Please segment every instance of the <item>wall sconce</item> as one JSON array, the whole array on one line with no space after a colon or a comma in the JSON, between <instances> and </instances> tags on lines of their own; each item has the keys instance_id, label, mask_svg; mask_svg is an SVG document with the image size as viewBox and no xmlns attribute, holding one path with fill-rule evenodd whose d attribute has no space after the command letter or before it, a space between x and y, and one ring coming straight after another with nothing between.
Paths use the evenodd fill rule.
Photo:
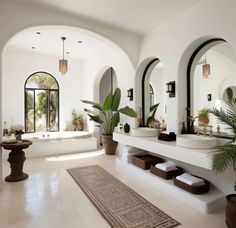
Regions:
<instances>
[{"instance_id":1,"label":"wall sconce","mask_svg":"<svg viewBox=\"0 0 236 228\"><path fill-rule=\"evenodd\" d=\"M212 100L212 94L207 94L207 100L210 101Z\"/></svg>"},{"instance_id":2,"label":"wall sconce","mask_svg":"<svg viewBox=\"0 0 236 228\"><path fill-rule=\"evenodd\" d=\"M166 93L169 93L169 97L175 97L175 81L173 81L166 84Z\"/></svg>"},{"instance_id":3,"label":"wall sconce","mask_svg":"<svg viewBox=\"0 0 236 228\"><path fill-rule=\"evenodd\" d=\"M128 90L127 91L127 97L129 97L129 100L132 101L133 99L133 88L132 88Z\"/></svg>"}]
</instances>

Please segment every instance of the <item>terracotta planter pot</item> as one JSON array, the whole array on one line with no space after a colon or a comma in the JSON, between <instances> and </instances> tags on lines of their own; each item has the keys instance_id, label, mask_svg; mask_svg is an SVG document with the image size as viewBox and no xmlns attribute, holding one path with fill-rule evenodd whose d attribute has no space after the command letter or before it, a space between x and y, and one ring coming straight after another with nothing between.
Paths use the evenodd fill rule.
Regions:
<instances>
[{"instance_id":1,"label":"terracotta planter pot","mask_svg":"<svg viewBox=\"0 0 236 228\"><path fill-rule=\"evenodd\" d=\"M101 136L102 140L102 143L104 147L105 151L106 154L109 155L114 155L116 151L117 143L118 142L114 141L113 142L112 135L103 135Z\"/></svg>"},{"instance_id":2,"label":"terracotta planter pot","mask_svg":"<svg viewBox=\"0 0 236 228\"><path fill-rule=\"evenodd\" d=\"M236 226L236 215L235 217L236 213L236 194L231 194L226 196L226 202L227 200L225 215L225 220L228 227L229 228L235 228Z\"/></svg>"}]
</instances>

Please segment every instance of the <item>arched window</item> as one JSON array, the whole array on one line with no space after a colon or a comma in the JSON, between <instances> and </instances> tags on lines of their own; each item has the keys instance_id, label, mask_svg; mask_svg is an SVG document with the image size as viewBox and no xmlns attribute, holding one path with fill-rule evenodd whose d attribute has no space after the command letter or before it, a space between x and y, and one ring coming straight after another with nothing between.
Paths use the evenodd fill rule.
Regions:
<instances>
[{"instance_id":1,"label":"arched window","mask_svg":"<svg viewBox=\"0 0 236 228\"><path fill-rule=\"evenodd\" d=\"M59 87L58 83L54 77L48 73L44 72L38 72L29 76L25 83L25 129L27 133L31 132L48 131L59 131Z\"/></svg>"}]
</instances>

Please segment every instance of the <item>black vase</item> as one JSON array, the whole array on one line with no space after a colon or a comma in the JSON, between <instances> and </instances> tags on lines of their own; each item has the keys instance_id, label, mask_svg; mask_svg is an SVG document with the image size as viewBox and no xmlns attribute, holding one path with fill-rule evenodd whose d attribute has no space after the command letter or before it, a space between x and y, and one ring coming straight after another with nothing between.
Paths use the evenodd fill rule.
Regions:
<instances>
[{"instance_id":1,"label":"black vase","mask_svg":"<svg viewBox=\"0 0 236 228\"><path fill-rule=\"evenodd\" d=\"M124 131L125 133L129 133L130 129L130 126L127 122L124 126Z\"/></svg>"}]
</instances>

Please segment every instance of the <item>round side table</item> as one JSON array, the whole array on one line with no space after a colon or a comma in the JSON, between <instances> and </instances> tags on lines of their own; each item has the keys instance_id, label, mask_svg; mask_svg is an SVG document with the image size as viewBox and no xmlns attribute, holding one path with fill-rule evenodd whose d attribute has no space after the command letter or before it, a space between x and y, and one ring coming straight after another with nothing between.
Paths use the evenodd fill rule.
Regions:
<instances>
[{"instance_id":1,"label":"round side table","mask_svg":"<svg viewBox=\"0 0 236 228\"><path fill-rule=\"evenodd\" d=\"M10 182L15 182L23 180L28 178L28 174L24 173L23 170L24 161L26 160L25 154L26 153L22 150L28 148L32 143L32 141L28 140L24 140L18 141L13 140L9 141L4 141L0 142L0 146L7 150L11 150L11 152L9 154L8 161L10 164L11 171L10 175L5 178L5 181Z\"/></svg>"}]
</instances>

